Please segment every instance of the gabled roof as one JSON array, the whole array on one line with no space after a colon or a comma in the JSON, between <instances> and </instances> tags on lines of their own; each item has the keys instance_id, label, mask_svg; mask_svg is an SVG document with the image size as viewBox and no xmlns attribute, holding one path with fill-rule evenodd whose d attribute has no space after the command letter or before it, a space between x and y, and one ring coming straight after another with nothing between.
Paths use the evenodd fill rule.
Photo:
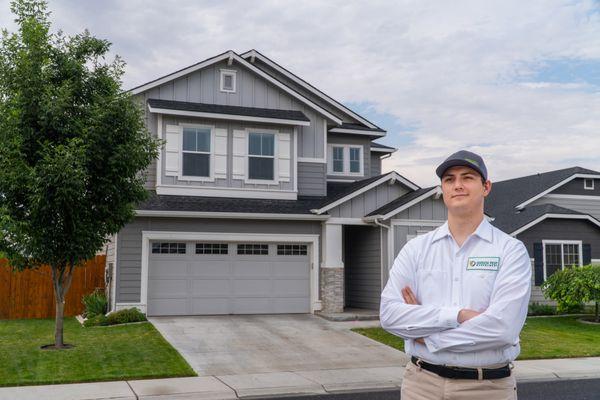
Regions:
<instances>
[{"instance_id":1,"label":"gabled roof","mask_svg":"<svg viewBox=\"0 0 600 400\"><path fill-rule=\"evenodd\" d=\"M267 81L279 88L337 124L342 125L342 120L338 117L301 94L295 90L247 61L231 50L179 70L129 90L131 94L138 94L153 88L211 65L226 60L230 62L235 61L260 76Z\"/></svg>"},{"instance_id":2,"label":"gabled roof","mask_svg":"<svg viewBox=\"0 0 600 400\"><path fill-rule=\"evenodd\" d=\"M371 142L370 146L371 150L371 152L390 153L397 151L397 149L393 147L388 146L378 143L374 142Z\"/></svg>"},{"instance_id":3,"label":"gabled roof","mask_svg":"<svg viewBox=\"0 0 600 400\"><path fill-rule=\"evenodd\" d=\"M522 208L533 201L563 185L573 179L580 177L593 177L600 178L600 172L578 167L569 168L531 175L493 183L491 192L485 202L486 210L491 216L509 209L513 209L518 207Z\"/></svg>"},{"instance_id":4,"label":"gabled roof","mask_svg":"<svg viewBox=\"0 0 600 400\"><path fill-rule=\"evenodd\" d=\"M241 54L243 58L252 60L257 57L259 60L288 78L305 89L317 96L335 108L356 119L364 124L364 128L382 132L386 132L379 127L332 98L307 82L256 50L253 49Z\"/></svg>"},{"instance_id":5,"label":"gabled roof","mask_svg":"<svg viewBox=\"0 0 600 400\"><path fill-rule=\"evenodd\" d=\"M252 120L259 122L268 122L268 120L274 120L283 123L288 123L300 125L307 125L311 122L301 111L258 108L199 103L153 99L148 99L148 105L151 112L158 112L166 114L173 114L180 115L184 112L191 116L198 116L218 118L219 114L225 117L237 116L239 119Z\"/></svg>"},{"instance_id":6,"label":"gabled roof","mask_svg":"<svg viewBox=\"0 0 600 400\"><path fill-rule=\"evenodd\" d=\"M426 188L421 188L405 194L366 215L367 219L381 218L385 220L400 212L425 199L440 192L439 185Z\"/></svg>"},{"instance_id":7,"label":"gabled roof","mask_svg":"<svg viewBox=\"0 0 600 400\"><path fill-rule=\"evenodd\" d=\"M529 206L522 210L510 209L495 214L492 224L508 234L515 235L524 231L548 218L584 219L600 226L600 222L591 216L577 211L552 204L545 204L536 206Z\"/></svg>"},{"instance_id":8,"label":"gabled roof","mask_svg":"<svg viewBox=\"0 0 600 400\"><path fill-rule=\"evenodd\" d=\"M392 171L390 172L354 182L350 184L328 183L328 196L321 204L312 211L317 214L322 214L327 211L381 184L382 183L393 180L397 181L412 190L416 190L420 187L397 173L398 172Z\"/></svg>"}]
</instances>

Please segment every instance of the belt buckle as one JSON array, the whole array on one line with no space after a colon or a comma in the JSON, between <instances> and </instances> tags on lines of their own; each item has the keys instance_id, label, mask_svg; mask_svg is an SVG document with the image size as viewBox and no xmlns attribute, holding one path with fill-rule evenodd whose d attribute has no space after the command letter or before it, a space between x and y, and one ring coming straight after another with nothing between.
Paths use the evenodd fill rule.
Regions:
<instances>
[{"instance_id":1,"label":"belt buckle","mask_svg":"<svg viewBox=\"0 0 600 400\"><path fill-rule=\"evenodd\" d=\"M483 369L479 367L477 369L478 379L479 381L483 380Z\"/></svg>"}]
</instances>

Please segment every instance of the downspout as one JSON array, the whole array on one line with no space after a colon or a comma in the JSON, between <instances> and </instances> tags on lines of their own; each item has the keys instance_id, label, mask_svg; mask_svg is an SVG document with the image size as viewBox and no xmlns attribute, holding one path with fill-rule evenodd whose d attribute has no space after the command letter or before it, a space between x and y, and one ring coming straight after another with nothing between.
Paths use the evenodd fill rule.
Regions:
<instances>
[{"instance_id":1,"label":"downspout","mask_svg":"<svg viewBox=\"0 0 600 400\"><path fill-rule=\"evenodd\" d=\"M387 272L386 275L389 275L390 263L390 256L389 258L390 250L390 227L383 223L379 221L382 220L382 217L374 217L373 222L377 225L386 229L387 230L387 234L386 238L387 244L386 249L387 247L387 252L386 257L385 264ZM383 273L381 276L381 287L383 290L383 288L385 284L383 277ZM382 253L382 257L383 259L383 255Z\"/></svg>"}]
</instances>

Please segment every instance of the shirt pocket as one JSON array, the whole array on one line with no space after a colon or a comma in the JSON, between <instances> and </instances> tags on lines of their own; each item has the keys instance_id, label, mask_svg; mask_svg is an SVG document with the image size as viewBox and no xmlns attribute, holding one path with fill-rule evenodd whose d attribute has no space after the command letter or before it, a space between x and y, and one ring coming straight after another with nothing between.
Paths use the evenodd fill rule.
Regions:
<instances>
[{"instance_id":1,"label":"shirt pocket","mask_svg":"<svg viewBox=\"0 0 600 400\"><path fill-rule=\"evenodd\" d=\"M465 296L465 307L479 311L485 310L489 305L490 300L497 274L497 271L491 271L474 270L470 271L466 271L466 284L469 289L463 292Z\"/></svg>"},{"instance_id":2,"label":"shirt pocket","mask_svg":"<svg viewBox=\"0 0 600 400\"><path fill-rule=\"evenodd\" d=\"M447 271L439 268L425 268L417 270L417 299L421 305L436 305L440 306L446 303L448 289L447 286L449 284L448 273Z\"/></svg>"}]
</instances>

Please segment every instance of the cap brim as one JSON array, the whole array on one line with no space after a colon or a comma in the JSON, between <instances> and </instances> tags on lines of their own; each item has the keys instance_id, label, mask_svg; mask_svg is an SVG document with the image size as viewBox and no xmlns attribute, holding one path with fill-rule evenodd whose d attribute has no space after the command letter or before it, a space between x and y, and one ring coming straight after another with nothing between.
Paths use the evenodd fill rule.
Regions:
<instances>
[{"instance_id":1,"label":"cap brim","mask_svg":"<svg viewBox=\"0 0 600 400\"><path fill-rule=\"evenodd\" d=\"M476 171L483 177L485 176L480 169L476 166L472 164L465 160L457 159L448 160L439 165L436 169L436 173L439 178L441 178L445 171L450 168L456 166L463 166L468 167Z\"/></svg>"}]
</instances>

